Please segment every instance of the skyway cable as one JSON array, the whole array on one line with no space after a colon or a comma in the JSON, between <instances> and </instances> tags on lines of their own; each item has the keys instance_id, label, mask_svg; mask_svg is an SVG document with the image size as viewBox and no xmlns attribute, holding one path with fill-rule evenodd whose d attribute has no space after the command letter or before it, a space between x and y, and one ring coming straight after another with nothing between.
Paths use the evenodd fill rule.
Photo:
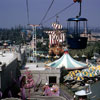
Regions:
<instances>
[{"instance_id":1,"label":"skyway cable","mask_svg":"<svg viewBox=\"0 0 100 100\"><path fill-rule=\"evenodd\" d=\"M47 22L58 15L63 12L74 4L75 3L73 3L69 5L57 13L53 16L49 18L45 21L43 22L46 23Z\"/></svg>"},{"instance_id":2,"label":"skyway cable","mask_svg":"<svg viewBox=\"0 0 100 100\"><path fill-rule=\"evenodd\" d=\"M40 23L40 26L46 17L53 4L54 2L54 0L52 0L51 4L50 5L45 14Z\"/></svg>"},{"instance_id":3,"label":"skyway cable","mask_svg":"<svg viewBox=\"0 0 100 100\"><path fill-rule=\"evenodd\" d=\"M26 0L26 4L27 10L27 15L28 25L30 23L29 18L29 11L28 0Z\"/></svg>"}]
</instances>

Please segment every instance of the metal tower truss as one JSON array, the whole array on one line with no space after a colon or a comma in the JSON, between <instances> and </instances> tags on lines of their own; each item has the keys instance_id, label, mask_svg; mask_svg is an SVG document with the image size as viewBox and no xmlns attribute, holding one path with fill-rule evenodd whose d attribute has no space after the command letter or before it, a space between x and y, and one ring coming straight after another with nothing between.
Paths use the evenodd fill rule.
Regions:
<instances>
[{"instance_id":1,"label":"metal tower truss","mask_svg":"<svg viewBox=\"0 0 100 100\"><path fill-rule=\"evenodd\" d=\"M37 62L37 58L36 55L37 48L36 43L37 45L36 38L36 27L40 25L34 25L30 24L29 26L33 27L32 28L32 35L33 33L31 44L33 51L33 62Z\"/></svg>"}]
</instances>

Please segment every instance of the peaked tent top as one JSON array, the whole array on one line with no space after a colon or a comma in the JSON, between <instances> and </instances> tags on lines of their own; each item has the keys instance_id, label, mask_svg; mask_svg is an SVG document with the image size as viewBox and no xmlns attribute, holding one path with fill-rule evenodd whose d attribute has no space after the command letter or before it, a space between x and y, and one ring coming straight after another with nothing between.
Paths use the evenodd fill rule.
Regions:
<instances>
[{"instance_id":1,"label":"peaked tent top","mask_svg":"<svg viewBox=\"0 0 100 100\"><path fill-rule=\"evenodd\" d=\"M81 69L85 68L88 66L86 64L78 61L74 59L69 55L68 50L65 50L65 51L62 57L57 60L56 60L53 62L45 65L52 68L60 68L64 67L68 70Z\"/></svg>"}]
</instances>

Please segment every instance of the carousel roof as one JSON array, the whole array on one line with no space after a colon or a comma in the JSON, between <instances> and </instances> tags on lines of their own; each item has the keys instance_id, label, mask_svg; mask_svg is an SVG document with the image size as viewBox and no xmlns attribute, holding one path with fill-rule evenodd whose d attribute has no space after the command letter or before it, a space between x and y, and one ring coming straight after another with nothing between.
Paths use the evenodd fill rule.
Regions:
<instances>
[{"instance_id":1,"label":"carousel roof","mask_svg":"<svg viewBox=\"0 0 100 100\"><path fill-rule=\"evenodd\" d=\"M54 61L54 62L47 64L46 65L52 68L60 68L65 67L65 68L70 70L73 69L80 69L85 68L88 66L86 64L81 62L77 61L70 56L67 50L66 50L62 57L57 60Z\"/></svg>"}]
</instances>

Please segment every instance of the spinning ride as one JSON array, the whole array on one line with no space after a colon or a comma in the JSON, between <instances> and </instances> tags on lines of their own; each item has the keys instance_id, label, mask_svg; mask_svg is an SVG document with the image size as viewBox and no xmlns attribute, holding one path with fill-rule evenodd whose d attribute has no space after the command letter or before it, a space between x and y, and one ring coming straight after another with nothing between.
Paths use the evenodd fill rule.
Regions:
<instances>
[{"instance_id":1,"label":"spinning ride","mask_svg":"<svg viewBox=\"0 0 100 100\"><path fill-rule=\"evenodd\" d=\"M57 23L53 23L52 26L54 29L53 31L46 31L44 32L48 33L49 37L49 53L51 56L60 55L60 56L64 53L63 46L64 48L65 37L65 33L62 29L62 25L56 22Z\"/></svg>"}]
</instances>

